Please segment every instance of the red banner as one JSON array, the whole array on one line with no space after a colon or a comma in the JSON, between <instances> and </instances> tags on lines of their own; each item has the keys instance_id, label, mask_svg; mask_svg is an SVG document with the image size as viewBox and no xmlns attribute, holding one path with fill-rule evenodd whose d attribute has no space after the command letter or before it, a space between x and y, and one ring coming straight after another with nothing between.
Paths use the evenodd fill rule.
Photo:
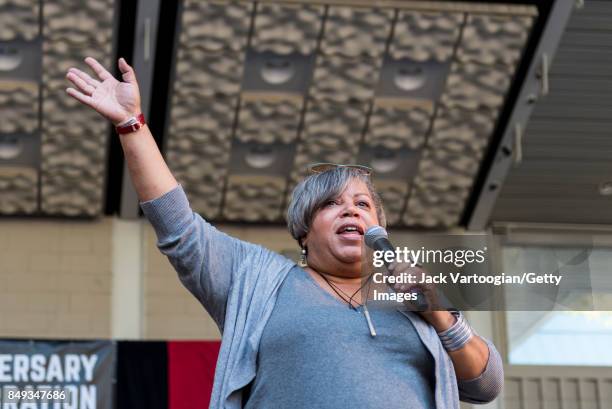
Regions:
<instances>
[{"instance_id":1,"label":"red banner","mask_svg":"<svg viewBox=\"0 0 612 409\"><path fill-rule=\"evenodd\" d=\"M220 346L220 341L170 341L168 345L168 365L169 409L205 409L209 407L210 397L212 390L215 368Z\"/></svg>"}]
</instances>

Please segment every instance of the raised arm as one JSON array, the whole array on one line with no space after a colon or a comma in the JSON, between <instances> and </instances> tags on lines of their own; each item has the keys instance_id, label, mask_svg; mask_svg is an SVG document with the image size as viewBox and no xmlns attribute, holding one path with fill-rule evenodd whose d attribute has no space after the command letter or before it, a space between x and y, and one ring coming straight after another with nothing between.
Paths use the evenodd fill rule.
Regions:
<instances>
[{"instance_id":1,"label":"raised arm","mask_svg":"<svg viewBox=\"0 0 612 409\"><path fill-rule=\"evenodd\" d=\"M244 285L246 299L255 286L254 282L273 279L274 273L288 269L293 263L281 256L262 247L236 239L219 231L191 210L186 194L171 173L162 156L147 125L137 131L119 136L132 180L138 195L143 212L154 228L158 239L157 246L168 258L182 282L204 306L222 330L224 326L226 306L232 284L248 273L251 287ZM89 57L84 60L96 74L97 79L76 68L70 68L66 76L76 87L65 90L69 95L95 110L117 126L140 113L140 96L134 70L122 59L118 60L123 81L118 81L93 58Z\"/></svg>"},{"instance_id":2,"label":"raised arm","mask_svg":"<svg viewBox=\"0 0 612 409\"><path fill-rule=\"evenodd\" d=\"M74 67L69 69L66 76L74 86L65 90L68 94L82 103L92 108L110 121L116 126L141 113L139 88L134 71L123 58L119 59L118 65L121 72L123 81L117 81L98 61L88 56L85 61L96 75L97 79L83 71ZM119 136L130 175L140 201L144 202L161 196L177 186L177 182L164 160L147 125L137 131Z\"/></svg>"}]
</instances>

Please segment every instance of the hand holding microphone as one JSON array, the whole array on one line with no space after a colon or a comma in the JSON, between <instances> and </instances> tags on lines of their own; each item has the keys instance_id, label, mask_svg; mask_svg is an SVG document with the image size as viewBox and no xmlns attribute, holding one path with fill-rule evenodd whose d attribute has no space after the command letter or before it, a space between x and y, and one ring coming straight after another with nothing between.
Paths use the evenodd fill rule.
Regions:
<instances>
[{"instance_id":1,"label":"hand holding microphone","mask_svg":"<svg viewBox=\"0 0 612 409\"><path fill-rule=\"evenodd\" d=\"M436 308L438 301L435 286L424 279L427 273L423 268L412 260L405 262L388 262L384 256L382 259L386 266L389 274L397 277L404 276L402 277L412 276L413 283L396 283L391 286L396 292L411 293L416 293L416 301L405 302L410 308L416 311L430 311ZM396 250L389 240L386 230L382 227L377 225L369 227L365 233L364 238L365 244L370 248L376 251L391 252L395 254Z\"/></svg>"}]
</instances>

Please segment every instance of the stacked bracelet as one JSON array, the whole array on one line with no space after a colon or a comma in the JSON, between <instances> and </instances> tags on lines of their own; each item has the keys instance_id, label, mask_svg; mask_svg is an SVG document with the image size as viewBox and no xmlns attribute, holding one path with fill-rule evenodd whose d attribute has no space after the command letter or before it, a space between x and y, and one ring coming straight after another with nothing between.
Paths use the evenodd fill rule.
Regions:
<instances>
[{"instance_id":1,"label":"stacked bracelet","mask_svg":"<svg viewBox=\"0 0 612 409\"><path fill-rule=\"evenodd\" d=\"M455 310L456 311L449 311L458 319L451 327L444 331L438 333L438 335L444 348L449 352L457 350L463 347L471 338L475 333L465 318L460 312Z\"/></svg>"}]
</instances>

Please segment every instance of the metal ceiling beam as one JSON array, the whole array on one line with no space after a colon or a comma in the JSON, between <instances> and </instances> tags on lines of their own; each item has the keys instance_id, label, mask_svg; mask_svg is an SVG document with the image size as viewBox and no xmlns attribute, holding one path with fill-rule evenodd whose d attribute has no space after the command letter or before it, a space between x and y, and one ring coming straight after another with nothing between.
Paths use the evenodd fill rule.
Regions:
<instances>
[{"instance_id":1,"label":"metal ceiling beam","mask_svg":"<svg viewBox=\"0 0 612 409\"><path fill-rule=\"evenodd\" d=\"M570 17L575 4L575 0L557 0L553 5L532 61L513 110L510 116L500 144L495 152L494 159L476 200L476 204L468 220L467 226L468 230L481 230L486 227L503 184L513 164L518 162L515 154L523 155L520 150L515 150L516 138L522 139L522 133L534 108L534 103L537 98L545 96L548 92L548 68L557 49Z\"/></svg>"},{"instance_id":2,"label":"metal ceiling beam","mask_svg":"<svg viewBox=\"0 0 612 409\"><path fill-rule=\"evenodd\" d=\"M132 58L132 65L137 75L141 97L141 109L147 119L150 111L154 69L155 53L157 46L157 34L160 5L160 0L142 0L138 2L137 14L134 37L134 50ZM119 213L120 217L126 219L135 219L139 217L139 203L137 194L131 180L127 166L127 162L124 162L122 181L121 199Z\"/></svg>"}]
</instances>

